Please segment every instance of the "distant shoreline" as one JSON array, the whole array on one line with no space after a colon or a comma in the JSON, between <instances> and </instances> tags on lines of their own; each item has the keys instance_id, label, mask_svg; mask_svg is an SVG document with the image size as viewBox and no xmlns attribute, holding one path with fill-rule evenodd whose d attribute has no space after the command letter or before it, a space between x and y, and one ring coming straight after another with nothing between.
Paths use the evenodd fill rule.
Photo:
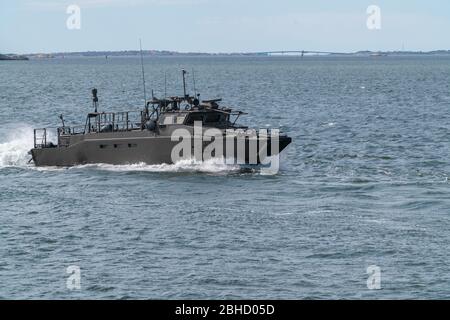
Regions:
<instances>
[{"instance_id":1,"label":"distant shoreline","mask_svg":"<svg viewBox=\"0 0 450 320\"><path fill-rule=\"evenodd\" d=\"M338 52L304 51L287 50L285 51L249 52L223 53L187 52L151 50L144 50L142 55L147 56L160 57L300 57L322 56L325 57L368 57L391 56L450 56L450 50L420 51L361 51L348 53ZM139 56L141 51L135 50L125 50L121 51L94 51L72 52L40 53L33 53L21 55L7 54L9 55L0 54L0 60L16 60L43 59L81 57L102 57L106 58L113 57L126 57Z\"/></svg>"},{"instance_id":2,"label":"distant shoreline","mask_svg":"<svg viewBox=\"0 0 450 320\"><path fill-rule=\"evenodd\" d=\"M3 55L5 54L0 54L0 60L3 61L7 61L24 60L28 60L30 59L26 56L22 55L9 54Z\"/></svg>"}]
</instances>

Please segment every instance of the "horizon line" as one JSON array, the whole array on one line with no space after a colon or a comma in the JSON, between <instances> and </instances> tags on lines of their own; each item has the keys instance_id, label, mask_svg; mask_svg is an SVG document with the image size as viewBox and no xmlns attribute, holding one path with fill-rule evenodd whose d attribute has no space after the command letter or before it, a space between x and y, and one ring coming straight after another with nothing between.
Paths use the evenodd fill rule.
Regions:
<instances>
[{"instance_id":1,"label":"horizon line","mask_svg":"<svg viewBox=\"0 0 450 320\"><path fill-rule=\"evenodd\" d=\"M270 54L283 54L296 53L300 54L302 53L306 54L310 53L315 54L352 54L368 52L375 53L424 53L445 52L449 52L450 49L417 50L375 50L363 49L355 51L340 51L306 50L291 50L293 49L284 50L251 51L240 51L218 52L208 51L210 52L202 51L184 51L161 49L144 49L141 51L148 53L152 52L159 53L191 54L221 55L234 55L239 54L243 55ZM135 52L140 52L140 49L121 49L119 50L90 50L68 51L38 52L32 52L16 54L25 56L30 55L34 55L71 54L94 53L106 53ZM2 53L6 55L16 53Z\"/></svg>"}]
</instances>

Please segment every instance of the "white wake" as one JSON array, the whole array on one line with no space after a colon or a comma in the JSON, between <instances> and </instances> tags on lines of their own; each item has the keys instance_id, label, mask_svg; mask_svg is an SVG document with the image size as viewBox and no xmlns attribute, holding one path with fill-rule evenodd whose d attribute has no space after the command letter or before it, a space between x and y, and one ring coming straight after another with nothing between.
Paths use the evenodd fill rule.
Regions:
<instances>
[{"instance_id":1,"label":"white wake","mask_svg":"<svg viewBox=\"0 0 450 320\"><path fill-rule=\"evenodd\" d=\"M164 164L150 165L143 163L124 165L98 164L88 164L71 167L70 170L87 168L99 170L119 172L163 172L186 173L192 172L209 173L226 173L239 172L242 168L238 165L227 165L223 159L211 159L206 161L184 160L179 161L174 164Z\"/></svg>"},{"instance_id":2,"label":"white wake","mask_svg":"<svg viewBox=\"0 0 450 320\"><path fill-rule=\"evenodd\" d=\"M0 167L21 167L26 166L31 157L27 152L32 149L34 144L33 139L33 129L27 125L17 125L13 127L2 128L0 131Z\"/></svg>"}]
</instances>

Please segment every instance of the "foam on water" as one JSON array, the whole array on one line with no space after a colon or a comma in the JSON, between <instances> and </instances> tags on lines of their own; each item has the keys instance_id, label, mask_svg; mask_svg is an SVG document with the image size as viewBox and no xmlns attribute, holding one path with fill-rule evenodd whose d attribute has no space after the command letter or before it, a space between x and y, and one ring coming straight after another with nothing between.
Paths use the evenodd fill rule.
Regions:
<instances>
[{"instance_id":1,"label":"foam on water","mask_svg":"<svg viewBox=\"0 0 450 320\"><path fill-rule=\"evenodd\" d=\"M222 173L239 172L241 168L237 165L226 165L223 159L212 159L204 161L198 161L191 159L187 160L183 160L179 161L174 164L164 164L150 165L143 163L123 165L101 164L89 164L76 166L69 168L70 170L85 169L87 168L92 169L119 172L181 172L191 172L214 173Z\"/></svg>"},{"instance_id":2,"label":"foam on water","mask_svg":"<svg viewBox=\"0 0 450 320\"><path fill-rule=\"evenodd\" d=\"M0 132L0 167L9 167L13 166L18 167L26 166L28 162L31 157L28 152L33 146L33 130L30 126L21 124L13 127L13 129Z\"/></svg>"}]
</instances>

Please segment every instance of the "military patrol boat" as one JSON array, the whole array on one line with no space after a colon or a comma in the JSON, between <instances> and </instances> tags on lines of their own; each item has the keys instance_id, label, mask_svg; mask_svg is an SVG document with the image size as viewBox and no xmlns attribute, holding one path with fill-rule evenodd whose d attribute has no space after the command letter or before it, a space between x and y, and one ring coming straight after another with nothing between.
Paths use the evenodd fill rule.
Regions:
<instances>
[{"instance_id":1,"label":"military patrol boat","mask_svg":"<svg viewBox=\"0 0 450 320\"><path fill-rule=\"evenodd\" d=\"M108 112L99 112L97 90L92 90L94 111L87 114L85 124L81 126L67 126L61 114L62 126L56 129L57 143L49 142L47 129L34 129L34 147L30 152L36 166L70 166L96 163L119 164L134 164L138 163L155 164L174 164L174 154L185 159L194 157L198 160L205 160L204 153L213 142L218 142L223 149L216 148L209 150L212 157L227 158L227 164L230 157L238 164L258 164L262 162L261 152L265 151L267 156L277 155L291 142L291 138L283 134L276 135L277 141L275 146L270 132L251 130L236 123L239 117L247 113L219 106L221 99L201 100L199 93L192 96L187 94L183 70L184 95L160 99L153 96L151 100L147 101L144 108L138 111ZM187 140L184 149L179 146L181 140Z\"/></svg>"}]
</instances>

